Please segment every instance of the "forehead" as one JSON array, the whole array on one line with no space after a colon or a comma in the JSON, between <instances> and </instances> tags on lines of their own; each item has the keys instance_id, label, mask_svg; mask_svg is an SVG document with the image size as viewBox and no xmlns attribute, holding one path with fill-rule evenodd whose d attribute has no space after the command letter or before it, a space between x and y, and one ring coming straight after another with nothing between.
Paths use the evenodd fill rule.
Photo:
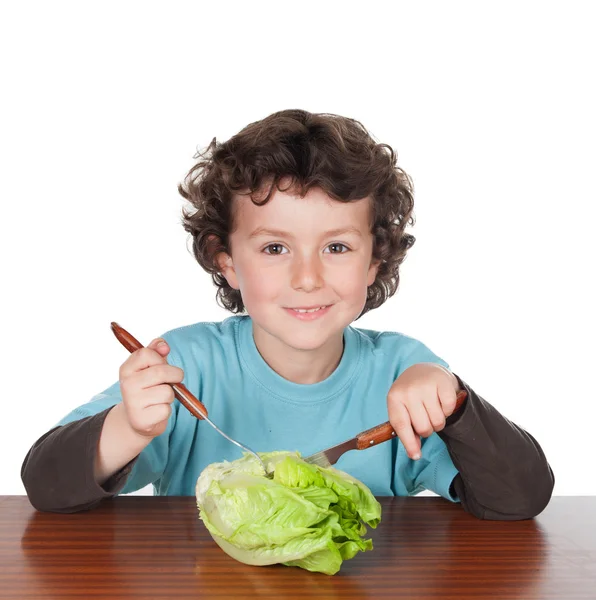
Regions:
<instances>
[{"instance_id":1,"label":"forehead","mask_svg":"<svg viewBox=\"0 0 596 600\"><path fill-rule=\"evenodd\" d=\"M239 195L234 197L234 232L249 234L257 227L269 227L273 229L302 232L329 229L329 226L338 227L354 227L365 233L371 230L371 202L369 198L346 202L335 200L319 188L311 188L303 198L290 190L283 192L276 189L267 203L262 205L255 205L249 196Z\"/></svg>"}]
</instances>

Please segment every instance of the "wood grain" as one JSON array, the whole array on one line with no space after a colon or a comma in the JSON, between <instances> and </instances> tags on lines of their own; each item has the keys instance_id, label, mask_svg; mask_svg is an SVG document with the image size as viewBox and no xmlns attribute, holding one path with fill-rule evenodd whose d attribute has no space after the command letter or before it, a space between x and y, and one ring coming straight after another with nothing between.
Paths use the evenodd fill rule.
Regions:
<instances>
[{"instance_id":1,"label":"wood grain","mask_svg":"<svg viewBox=\"0 0 596 600\"><path fill-rule=\"evenodd\" d=\"M338 575L328 576L282 566L251 567L232 560L217 547L198 518L194 498L125 496L107 502L93 511L69 515L37 513L23 496L0 496L0 597L57 599L88 598L194 598L347 599L351 598L472 599L596 599L596 497L556 497L538 519L519 522L480 521L464 512L462 507L434 497L402 498L380 498L384 516L378 530L369 530L376 548L344 563Z\"/></svg>"}]
</instances>

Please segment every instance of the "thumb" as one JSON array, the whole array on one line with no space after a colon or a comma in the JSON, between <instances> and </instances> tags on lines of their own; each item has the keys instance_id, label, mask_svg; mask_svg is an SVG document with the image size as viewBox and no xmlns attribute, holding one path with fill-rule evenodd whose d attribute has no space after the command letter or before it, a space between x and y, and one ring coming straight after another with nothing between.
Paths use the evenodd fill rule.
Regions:
<instances>
[{"instance_id":1,"label":"thumb","mask_svg":"<svg viewBox=\"0 0 596 600\"><path fill-rule=\"evenodd\" d=\"M160 355L165 357L169 353L170 349L166 341L162 338L156 338L150 342L150 343L147 347L157 351Z\"/></svg>"}]
</instances>

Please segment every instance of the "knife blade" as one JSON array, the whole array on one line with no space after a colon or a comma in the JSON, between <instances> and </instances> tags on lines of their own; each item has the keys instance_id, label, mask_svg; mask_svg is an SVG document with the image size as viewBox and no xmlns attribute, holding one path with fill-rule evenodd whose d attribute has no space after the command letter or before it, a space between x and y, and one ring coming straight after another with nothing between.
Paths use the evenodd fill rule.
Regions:
<instances>
[{"instance_id":1,"label":"knife blade","mask_svg":"<svg viewBox=\"0 0 596 600\"><path fill-rule=\"evenodd\" d=\"M398 436L388 420L387 422L381 424L360 433L353 438L322 451L315 453L303 459L307 462L325 468L335 464L344 453L351 450L362 450L373 447ZM467 396L467 392L463 390L456 395L456 403L454 413L460 409Z\"/></svg>"}]
</instances>

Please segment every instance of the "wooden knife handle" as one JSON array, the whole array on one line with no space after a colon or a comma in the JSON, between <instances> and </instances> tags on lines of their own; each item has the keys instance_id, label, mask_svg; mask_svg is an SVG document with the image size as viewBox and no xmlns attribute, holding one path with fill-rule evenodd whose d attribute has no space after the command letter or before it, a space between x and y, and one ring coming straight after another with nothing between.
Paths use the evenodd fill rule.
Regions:
<instances>
[{"instance_id":1,"label":"wooden knife handle","mask_svg":"<svg viewBox=\"0 0 596 600\"><path fill-rule=\"evenodd\" d=\"M362 450L397 437L396 433L389 421L360 433L356 438L358 450ZM467 396L467 392L463 390L457 393L454 413L460 409Z\"/></svg>"},{"instance_id":2,"label":"wooden knife handle","mask_svg":"<svg viewBox=\"0 0 596 600\"><path fill-rule=\"evenodd\" d=\"M198 419L203 419L207 417L208 413L206 407L188 390L184 384L180 383L170 384L174 391L175 396L185 408ZM126 349L132 353L144 346L127 331L115 322L111 322L111 328L115 336Z\"/></svg>"}]
</instances>

